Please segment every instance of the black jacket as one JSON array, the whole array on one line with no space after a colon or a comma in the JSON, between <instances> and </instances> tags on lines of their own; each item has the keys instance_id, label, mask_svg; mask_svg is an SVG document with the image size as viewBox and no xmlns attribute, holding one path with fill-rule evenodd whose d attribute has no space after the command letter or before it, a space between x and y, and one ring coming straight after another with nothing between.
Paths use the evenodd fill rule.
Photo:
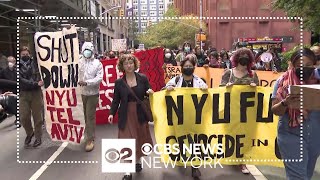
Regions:
<instances>
[{"instance_id":1,"label":"black jacket","mask_svg":"<svg viewBox=\"0 0 320 180\"><path fill-rule=\"evenodd\" d=\"M40 89L40 86L39 88L38 83L41 79L37 63L35 60L31 59L25 66L21 61L20 64L19 70L20 74L20 90L23 91L31 91Z\"/></svg>"},{"instance_id":2,"label":"black jacket","mask_svg":"<svg viewBox=\"0 0 320 180\"><path fill-rule=\"evenodd\" d=\"M8 69L10 68L8 66L7 68L1 71L0 74L0 80L10 80L7 82L11 81L15 82L15 86L12 88L1 86L0 86L2 91L5 92L10 91L14 93L15 95L17 92L17 73L16 68L15 66L13 70Z\"/></svg>"},{"instance_id":3,"label":"black jacket","mask_svg":"<svg viewBox=\"0 0 320 180\"><path fill-rule=\"evenodd\" d=\"M115 82L114 95L111 107L110 112L111 115L115 115L118 110L118 125L119 129L124 129L127 119L128 113L127 115L128 97L130 93L130 92L128 88L125 83L125 76L122 77L124 78L117 79ZM142 74L138 73L135 73L137 82L137 88L140 90L138 94L136 94L138 98L142 101L146 95L146 91L150 88L149 82L146 76ZM142 113L143 111L141 106L138 102L137 105L138 119L140 123L143 123L148 121L144 113ZM120 103L120 108L119 106Z\"/></svg>"}]
</instances>

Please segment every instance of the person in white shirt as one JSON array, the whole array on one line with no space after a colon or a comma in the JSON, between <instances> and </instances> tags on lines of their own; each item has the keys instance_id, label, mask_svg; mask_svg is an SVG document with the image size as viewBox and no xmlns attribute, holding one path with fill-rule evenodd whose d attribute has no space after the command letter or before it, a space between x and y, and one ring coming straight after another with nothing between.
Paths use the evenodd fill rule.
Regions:
<instances>
[{"instance_id":1,"label":"person in white shirt","mask_svg":"<svg viewBox=\"0 0 320 180\"><path fill-rule=\"evenodd\" d=\"M103 76L103 67L100 61L94 58L94 45L90 42L85 42L82 47L82 56L80 57L79 68L79 81L78 83L81 87L83 106L84 113L86 126L85 131L86 143L85 150L88 152L92 151L94 147L95 130L96 118L96 107L98 103L99 97L99 89Z\"/></svg>"}]
</instances>

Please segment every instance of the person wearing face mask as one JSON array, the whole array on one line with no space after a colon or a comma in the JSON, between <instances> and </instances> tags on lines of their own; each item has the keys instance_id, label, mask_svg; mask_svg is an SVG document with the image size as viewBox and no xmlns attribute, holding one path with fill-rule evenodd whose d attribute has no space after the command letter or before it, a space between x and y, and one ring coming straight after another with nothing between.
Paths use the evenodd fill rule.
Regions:
<instances>
[{"instance_id":1,"label":"person wearing face mask","mask_svg":"<svg viewBox=\"0 0 320 180\"><path fill-rule=\"evenodd\" d=\"M259 79L257 75L254 71L251 70L253 65L254 60L254 56L251 50L246 48L239 48L234 54L231 58L234 68L228 70L224 72L224 73L221 80L220 86L224 86L229 87L233 85L249 85L253 87L259 85ZM249 174L250 172L244 164L240 164L240 168L243 174Z\"/></svg>"},{"instance_id":2,"label":"person wearing face mask","mask_svg":"<svg viewBox=\"0 0 320 180\"><path fill-rule=\"evenodd\" d=\"M287 179L292 179L311 180L312 178L317 160L320 154L320 110L312 110L303 109L302 115L300 109L296 109L292 108L300 105L300 94L290 94L289 89L290 85L313 84L320 84L320 81L314 77L314 72L316 61L316 57L310 49L304 48L302 51L302 64L301 61L300 49L293 53L290 60L291 64L290 68L276 81L272 95L272 110L274 114L280 116L277 132L277 141L282 159L294 159L301 158L300 162L288 161L284 161ZM302 72L302 79L299 78ZM304 156L300 157L301 153ZM303 131L299 131L303 128ZM303 67L301 71L301 66Z\"/></svg>"},{"instance_id":3,"label":"person wearing face mask","mask_svg":"<svg viewBox=\"0 0 320 180\"><path fill-rule=\"evenodd\" d=\"M206 58L207 58L202 51L203 51L203 49L201 50L200 46L196 46L195 49L195 54L197 58L197 65L198 67L202 67L205 63L206 62Z\"/></svg>"},{"instance_id":4,"label":"person wearing face mask","mask_svg":"<svg viewBox=\"0 0 320 180\"><path fill-rule=\"evenodd\" d=\"M165 89L171 91L175 89L176 88L186 87L187 88L199 88L205 91L208 87L206 83L199 77L193 74L196 66L196 57L192 54L190 54L185 57L185 59L180 63L182 74L171 79L166 85L163 89ZM197 178L201 176L201 173L199 169L191 167L192 173L192 177Z\"/></svg>"},{"instance_id":5,"label":"person wearing face mask","mask_svg":"<svg viewBox=\"0 0 320 180\"><path fill-rule=\"evenodd\" d=\"M180 65L180 63L187 55L192 53L192 51L191 44L189 42L185 42L182 47L182 51L177 55L175 59L177 63L177 65Z\"/></svg>"},{"instance_id":6,"label":"person wearing face mask","mask_svg":"<svg viewBox=\"0 0 320 180\"><path fill-rule=\"evenodd\" d=\"M167 65L176 66L177 66L177 62L174 60L174 56L172 51L169 49L165 49L164 52L164 67L163 65L164 69Z\"/></svg>"},{"instance_id":7,"label":"person wearing face mask","mask_svg":"<svg viewBox=\"0 0 320 180\"><path fill-rule=\"evenodd\" d=\"M16 60L13 56L9 56L7 59L8 63L8 67L6 68L2 71L1 71L0 75L0 79L4 79L16 82L17 80L16 62ZM14 93L15 95L17 92L16 88L14 89L2 89L3 92L7 92L9 91Z\"/></svg>"},{"instance_id":8,"label":"person wearing face mask","mask_svg":"<svg viewBox=\"0 0 320 180\"><path fill-rule=\"evenodd\" d=\"M37 147L41 145L42 141L41 140L42 135L43 111L43 101L41 87L45 84L41 79L40 73L38 67L36 60L32 58L28 47L23 47L20 51L19 77L20 87L19 101L20 105L20 118L22 125L26 132L25 146L29 146L32 140L33 136L35 136L35 140L32 147ZM33 118L34 126L32 126L31 113Z\"/></svg>"},{"instance_id":9,"label":"person wearing face mask","mask_svg":"<svg viewBox=\"0 0 320 180\"><path fill-rule=\"evenodd\" d=\"M96 118L96 107L98 103L99 97L99 89L103 76L103 67L100 61L94 58L94 45L90 42L85 42L82 47L82 52L83 56L81 58L79 62L79 81L78 83L81 87L82 98L83 104L83 108L85 119L86 126L85 130L85 134L86 142L85 151L88 152L92 151L94 147L95 130Z\"/></svg>"}]
</instances>

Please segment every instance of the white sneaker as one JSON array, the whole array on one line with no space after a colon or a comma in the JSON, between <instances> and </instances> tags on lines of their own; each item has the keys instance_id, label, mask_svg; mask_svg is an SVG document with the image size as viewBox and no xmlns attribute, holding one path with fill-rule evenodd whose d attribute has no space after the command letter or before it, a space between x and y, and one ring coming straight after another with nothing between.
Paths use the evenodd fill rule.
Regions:
<instances>
[{"instance_id":1,"label":"white sneaker","mask_svg":"<svg viewBox=\"0 0 320 180\"><path fill-rule=\"evenodd\" d=\"M246 165L240 165L241 170L243 174L250 174L250 172L247 168Z\"/></svg>"}]
</instances>

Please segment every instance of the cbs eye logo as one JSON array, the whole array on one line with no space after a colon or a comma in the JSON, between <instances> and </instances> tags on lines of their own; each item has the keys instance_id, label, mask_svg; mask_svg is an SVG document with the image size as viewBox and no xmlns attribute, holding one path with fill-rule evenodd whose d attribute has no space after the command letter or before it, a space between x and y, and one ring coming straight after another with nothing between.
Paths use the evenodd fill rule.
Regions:
<instances>
[{"instance_id":1,"label":"cbs eye logo","mask_svg":"<svg viewBox=\"0 0 320 180\"><path fill-rule=\"evenodd\" d=\"M108 149L105 153L105 160L109 163L132 163L132 161L133 160L129 159L132 155L132 149L130 148L124 147L126 148L122 148L119 152L118 150L114 148Z\"/></svg>"}]
</instances>

